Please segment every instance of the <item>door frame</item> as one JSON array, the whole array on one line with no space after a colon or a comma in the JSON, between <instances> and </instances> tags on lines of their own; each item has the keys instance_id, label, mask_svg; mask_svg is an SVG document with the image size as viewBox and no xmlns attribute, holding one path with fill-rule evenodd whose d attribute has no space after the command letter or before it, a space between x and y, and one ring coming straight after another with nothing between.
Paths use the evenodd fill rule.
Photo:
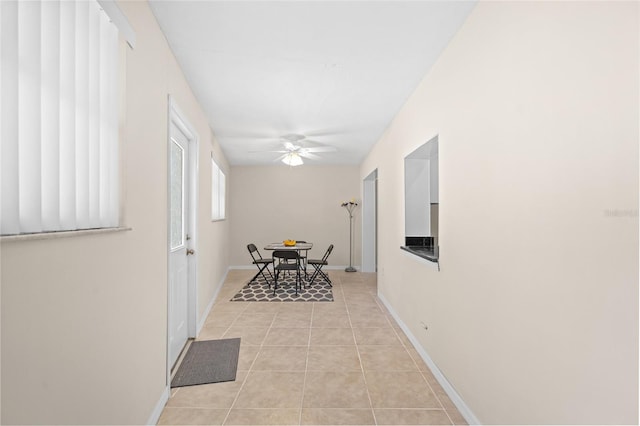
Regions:
<instances>
[{"instance_id":1,"label":"door frame","mask_svg":"<svg viewBox=\"0 0 640 426\"><path fill-rule=\"evenodd\" d=\"M198 294L197 290L198 254L198 231L197 222L198 200L198 166L199 136L179 107L173 97L168 95L168 104L167 138L165 142L167 158L167 179L166 183L167 197L166 213L167 217L167 239L165 246L167 253L167 326L166 344L167 386L169 386L171 377L170 348L171 295L170 290L170 220L170 175L169 171L171 138L171 124L175 125L187 138L189 146L187 186L189 195L188 204L188 224L187 233L190 237L188 248L195 250L195 255L188 256L188 338L195 338L197 333L197 312Z\"/></svg>"},{"instance_id":2,"label":"door frame","mask_svg":"<svg viewBox=\"0 0 640 426\"><path fill-rule=\"evenodd\" d=\"M377 186L378 172L377 168L363 179L363 192L362 225L363 229L362 236L362 272L377 272Z\"/></svg>"}]
</instances>

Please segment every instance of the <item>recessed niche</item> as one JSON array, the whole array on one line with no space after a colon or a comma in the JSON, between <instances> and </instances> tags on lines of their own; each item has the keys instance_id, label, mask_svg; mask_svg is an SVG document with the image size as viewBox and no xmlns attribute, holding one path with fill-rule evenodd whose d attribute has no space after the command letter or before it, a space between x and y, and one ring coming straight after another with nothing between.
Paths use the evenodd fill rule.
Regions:
<instances>
[{"instance_id":1,"label":"recessed niche","mask_svg":"<svg viewBox=\"0 0 640 426\"><path fill-rule=\"evenodd\" d=\"M438 260L439 200L438 135L422 145L405 157L404 163L405 179L405 244L404 248L420 256Z\"/></svg>"}]
</instances>

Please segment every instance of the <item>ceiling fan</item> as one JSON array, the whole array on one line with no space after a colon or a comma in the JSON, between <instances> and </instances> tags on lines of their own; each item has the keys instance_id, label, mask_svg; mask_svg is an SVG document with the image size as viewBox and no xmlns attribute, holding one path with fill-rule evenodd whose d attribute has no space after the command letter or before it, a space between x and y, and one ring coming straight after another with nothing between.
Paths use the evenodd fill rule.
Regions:
<instances>
[{"instance_id":1,"label":"ceiling fan","mask_svg":"<svg viewBox=\"0 0 640 426\"><path fill-rule=\"evenodd\" d=\"M273 161L281 160L284 163L290 166L296 166L301 165L304 163L302 158L317 160L322 158L315 153L328 152L332 152L336 151L336 148L331 146L304 146L310 144L321 145L318 143L305 138L306 136L299 134L289 134L281 137L284 149L276 151L267 151L283 154Z\"/></svg>"}]
</instances>

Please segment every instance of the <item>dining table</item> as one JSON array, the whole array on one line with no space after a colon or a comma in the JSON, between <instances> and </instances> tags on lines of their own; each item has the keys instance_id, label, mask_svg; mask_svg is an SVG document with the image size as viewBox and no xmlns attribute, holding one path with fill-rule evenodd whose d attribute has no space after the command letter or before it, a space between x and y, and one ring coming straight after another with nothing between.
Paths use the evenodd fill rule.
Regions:
<instances>
[{"instance_id":1,"label":"dining table","mask_svg":"<svg viewBox=\"0 0 640 426\"><path fill-rule=\"evenodd\" d=\"M277 243L272 243L268 244L263 248L266 250L272 250L270 251L279 250L286 250L297 251L298 255L302 251L307 251L313 248L313 243L307 243L309 242L302 243L298 242L294 245L285 245L282 241ZM306 265L303 265L303 270L305 279L308 279L308 273L307 275Z\"/></svg>"},{"instance_id":2,"label":"dining table","mask_svg":"<svg viewBox=\"0 0 640 426\"><path fill-rule=\"evenodd\" d=\"M313 243L297 243L291 246L285 245L281 242L275 243L268 244L263 248L266 250L295 250L299 252L302 251L309 250L313 247Z\"/></svg>"}]
</instances>

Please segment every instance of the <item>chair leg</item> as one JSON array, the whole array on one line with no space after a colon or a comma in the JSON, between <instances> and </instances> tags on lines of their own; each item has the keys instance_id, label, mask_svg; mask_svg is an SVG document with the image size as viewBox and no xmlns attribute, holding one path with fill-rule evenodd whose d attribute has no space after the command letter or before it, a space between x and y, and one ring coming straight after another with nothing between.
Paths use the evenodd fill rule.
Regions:
<instances>
[{"instance_id":1,"label":"chair leg","mask_svg":"<svg viewBox=\"0 0 640 426\"><path fill-rule=\"evenodd\" d=\"M278 282L279 270L275 270L274 286L273 295L275 296L278 285Z\"/></svg>"},{"instance_id":2,"label":"chair leg","mask_svg":"<svg viewBox=\"0 0 640 426\"><path fill-rule=\"evenodd\" d=\"M312 273L311 277L309 281L309 284L312 285L314 281L316 276L317 276L317 266L313 264L312 265L314 268L315 269L313 275Z\"/></svg>"},{"instance_id":3,"label":"chair leg","mask_svg":"<svg viewBox=\"0 0 640 426\"><path fill-rule=\"evenodd\" d=\"M263 272L262 274L263 278L264 278L268 285L268 288L272 287L271 286L271 282L272 281L274 280L274 277L269 268L268 269L269 264L266 264L264 268L270 277L271 278L271 281L265 276Z\"/></svg>"},{"instance_id":4,"label":"chair leg","mask_svg":"<svg viewBox=\"0 0 640 426\"><path fill-rule=\"evenodd\" d=\"M263 275L262 276L265 280L270 288L271 285L269 280L264 273L265 268L267 272L271 278L272 281L274 278L271 272L268 268L268 264L265 264L261 266L263 267L258 266L259 270L253 277L249 282L249 284L250 284L255 281L258 276L259 275Z\"/></svg>"},{"instance_id":5,"label":"chair leg","mask_svg":"<svg viewBox=\"0 0 640 426\"><path fill-rule=\"evenodd\" d=\"M308 277L307 266L308 266L306 261L307 259L308 258L305 257L301 258L301 267L304 273L305 279L307 279L308 281L309 275Z\"/></svg>"},{"instance_id":6,"label":"chair leg","mask_svg":"<svg viewBox=\"0 0 640 426\"><path fill-rule=\"evenodd\" d=\"M329 277L325 272L320 269L319 271L321 275L322 275L329 285L331 287L332 287L332 283Z\"/></svg>"},{"instance_id":7,"label":"chair leg","mask_svg":"<svg viewBox=\"0 0 640 426\"><path fill-rule=\"evenodd\" d=\"M327 274L323 271L322 270L322 265L311 264L314 266L315 270L311 277L310 284L313 284L314 281L317 276L320 275L326 280L328 284L332 287L332 283Z\"/></svg>"},{"instance_id":8,"label":"chair leg","mask_svg":"<svg viewBox=\"0 0 640 426\"><path fill-rule=\"evenodd\" d=\"M302 287L306 288L306 283L302 277L302 273L301 271L303 260L304 259L300 259L299 266L297 271L299 276L300 285L300 289L304 288ZM306 271L305 274L305 279L307 279L306 275Z\"/></svg>"},{"instance_id":9,"label":"chair leg","mask_svg":"<svg viewBox=\"0 0 640 426\"><path fill-rule=\"evenodd\" d=\"M258 276L262 273L262 271L258 265L259 270L253 277L249 282L249 284L250 284L255 281Z\"/></svg>"},{"instance_id":10,"label":"chair leg","mask_svg":"<svg viewBox=\"0 0 640 426\"><path fill-rule=\"evenodd\" d=\"M314 264L311 265L315 268L313 269L315 269L313 274L312 275L310 280L310 284L314 284L313 283L319 272L320 268L318 265Z\"/></svg>"}]
</instances>

